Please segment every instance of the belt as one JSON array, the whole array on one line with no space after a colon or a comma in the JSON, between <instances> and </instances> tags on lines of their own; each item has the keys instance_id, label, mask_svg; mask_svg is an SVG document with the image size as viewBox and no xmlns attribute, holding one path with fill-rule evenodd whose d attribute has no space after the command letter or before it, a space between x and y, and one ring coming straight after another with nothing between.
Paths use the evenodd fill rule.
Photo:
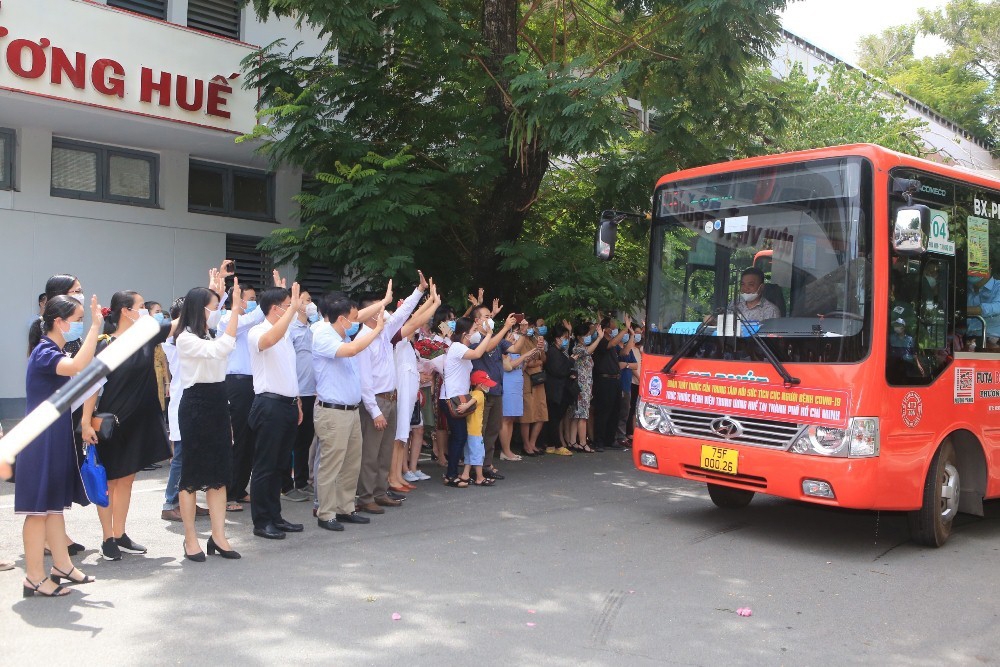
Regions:
<instances>
[{"instance_id":1,"label":"belt","mask_svg":"<svg viewBox=\"0 0 1000 667\"><path fill-rule=\"evenodd\" d=\"M379 393L375 394L375 398L380 398L391 401L397 401L397 394L396 390L391 390L393 391Z\"/></svg>"},{"instance_id":2,"label":"belt","mask_svg":"<svg viewBox=\"0 0 1000 667\"><path fill-rule=\"evenodd\" d=\"M252 380L253 376L246 374L227 374L227 379L231 378L239 380L245 380L249 379Z\"/></svg>"},{"instance_id":3,"label":"belt","mask_svg":"<svg viewBox=\"0 0 1000 667\"><path fill-rule=\"evenodd\" d=\"M600 378L607 379L616 379L616 380L620 379L620 375L618 374L598 374L599 379Z\"/></svg>"},{"instance_id":4,"label":"belt","mask_svg":"<svg viewBox=\"0 0 1000 667\"><path fill-rule=\"evenodd\" d=\"M331 409L349 411L353 411L357 410L359 406L357 404L353 405L345 405L332 403L328 403L323 401L317 401L317 405L322 408L327 408Z\"/></svg>"},{"instance_id":5,"label":"belt","mask_svg":"<svg viewBox=\"0 0 1000 667\"><path fill-rule=\"evenodd\" d=\"M297 404L298 400L297 397L290 397L270 392L263 392L256 395L263 398L275 400L287 403Z\"/></svg>"}]
</instances>

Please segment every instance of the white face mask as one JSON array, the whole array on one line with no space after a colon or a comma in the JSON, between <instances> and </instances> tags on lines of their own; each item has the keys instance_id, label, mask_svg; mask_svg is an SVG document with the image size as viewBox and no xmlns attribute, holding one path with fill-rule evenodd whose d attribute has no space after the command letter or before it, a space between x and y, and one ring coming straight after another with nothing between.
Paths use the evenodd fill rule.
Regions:
<instances>
[{"instance_id":1,"label":"white face mask","mask_svg":"<svg viewBox=\"0 0 1000 667\"><path fill-rule=\"evenodd\" d=\"M759 298L759 294L755 292L753 293L740 293L740 297L743 302L746 303L753 301Z\"/></svg>"},{"instance_id":2,"label":"white face mask","mask_svg":"<svg viewBox=\"0 0 1000 667\"><path fill-rule=\"evenodd\" d=\"M81 305L84 304L85 297L84 297L83 293L71 293L73 294L68 294L69 297L74 299L78 301Z\"/></svg>"},{"instance_id":3,"label":"white face mask","mask_svg":"<svg viewBox=\"0 0 1000 667\"><path fill-rule=\"evenodd\" d=\"M482 335L480 332L476 332L470 335L470 343L473 345L478 345L482 340Z\"/></svg>"},{"instance_id":4,"label":"white face mask","mask_svg":"<svg viewBox=\"0 0 1000 667\"><path fill-rule=\"evenodd\" d=\"M207 325L209 329L215 329L218 325L221 318L222 312L218 310L211 310L206 307L206 311L208 311L207 318Z\"/></svg>"},{"instance_id":5,"label":"white face mask","mask_svg":"<svg viewBox=\"0 0 1000 667\"><path fill-rule=\"evenodd\" d=\"M495 322L492 317L491 317L486 320L486 326L488 330L492 332L495 328Z\"/></svg>"},{"instance_id":6,"label":"white face mask","mask_svg":"<svg viewBox=\"0 0 1000 667\"><path fill-rule=\"evenodd\" d=\"M144 308L140 308L139 310L138 308L138 317L143 317L148 315L149 314L148 310Z\"/></svg>"},{"instance_id":7,"label":"white face mask","mask_svg":"<svg viewBox=\"0 0 1000 667\"><path fill-rule=\"evenodd\" d=\"M305 308L305 313L307 317L311 319L318 314L318 308L315 303L308 303Z\"/></svg>"}]
</instances>

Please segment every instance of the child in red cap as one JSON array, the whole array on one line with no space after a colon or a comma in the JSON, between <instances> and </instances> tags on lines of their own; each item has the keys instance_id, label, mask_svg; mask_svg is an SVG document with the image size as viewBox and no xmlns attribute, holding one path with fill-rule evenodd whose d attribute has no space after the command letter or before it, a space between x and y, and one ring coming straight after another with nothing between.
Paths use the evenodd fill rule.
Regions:
<instances>
[{"instance_id":1,"label":"child in red cap","mask_svg":"<svg viewBox=\"0 0 1000 667\"><path fill-rule=\"evenodd\" d=\"M497 384L485 371L477 370L472 373L470 379L472 387L470 394L476 406L466 417L466 423L468 435L465 450L465 464L461 480L476 486L491 486L495 484L495 480L483 477L483 464L485 456L485 450L483 436L483 423L485 408L485 393ZM470 480L470 468L475 468L476 480Z\"/></svg>"}]
</instances>

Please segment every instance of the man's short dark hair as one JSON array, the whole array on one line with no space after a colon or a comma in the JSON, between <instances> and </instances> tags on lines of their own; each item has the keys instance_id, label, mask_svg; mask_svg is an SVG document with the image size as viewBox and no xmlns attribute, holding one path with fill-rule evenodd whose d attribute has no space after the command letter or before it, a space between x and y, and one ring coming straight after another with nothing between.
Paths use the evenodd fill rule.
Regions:
<instances>
[{"instance_id":1,"label":"man's short dark hair","mask_svg":"<svg viewBox=\"0 0 1000 667\"><path fill-rule=\"evenodd\" d=\"M756 267L750 267L741 271L741 279L748 275L752 275L757 277L762 285L766 281L764 272L760 269Z\"/></svg>"},{"instance_id":2,"label":"man's short dark hair","mask_svg":"<svg viewBox=\"0 0 1000 667\"><path fill-rule=\"evenodd\" d=\"M358 300L358 308L363 309L381 300L381 298L373 294L362 294Z\"/></svg>"},{"instance_id":3,"label":"man's short dark hair","mask_svg":"<svg viewBox=\"0 0 1000 667\"><path fill-rule=\"evenodd\" d=\"M47 297L45 292L38 294L38 304L41 304L46 301Z\"/></svg>"},{"instance_id":4,"label":"man's short dark hair","mask_svg":"<svg viewBox=\"0 0 1000 667\"><path fill-rule=\"evenodd\" d=\"M349 299L343 297L343 295L336 296L330 295L322 301L319 307L321 315L332 323L336 321L341 316L349 316L350 312L358 308L357 304Z\"/></svg>"},{"instance_id":5,"label":"man's short dark hair","mask_svg":"<svg viewBox=\"0 0 1000 667\"><path fill-rule=\"evenodd\" d=\"M272 287L264 290L258 298L258 304L266 318L269 315L272 307L283 303L285 299L290 298L291 293L288 289L279 287Z\"/></svg>"}]
</instances>

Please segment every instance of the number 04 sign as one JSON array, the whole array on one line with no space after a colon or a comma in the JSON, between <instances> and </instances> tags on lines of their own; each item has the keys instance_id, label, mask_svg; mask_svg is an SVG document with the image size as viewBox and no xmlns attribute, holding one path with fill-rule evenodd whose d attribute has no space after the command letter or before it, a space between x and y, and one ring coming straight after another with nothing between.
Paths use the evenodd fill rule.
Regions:
<instances>
[{"instance_id":1,"label":"number 04 sign","mask_svg":"<svg viewBox=\"0 0 1000 667\"><path fill-rule=\"evenodd\" d=\"M931 209L931 221L930 232L928 240L928 251L951 256L955 256L955 244L950 239L948 224L948 215L945 211Z\"/></svg>"}]
</instances>

